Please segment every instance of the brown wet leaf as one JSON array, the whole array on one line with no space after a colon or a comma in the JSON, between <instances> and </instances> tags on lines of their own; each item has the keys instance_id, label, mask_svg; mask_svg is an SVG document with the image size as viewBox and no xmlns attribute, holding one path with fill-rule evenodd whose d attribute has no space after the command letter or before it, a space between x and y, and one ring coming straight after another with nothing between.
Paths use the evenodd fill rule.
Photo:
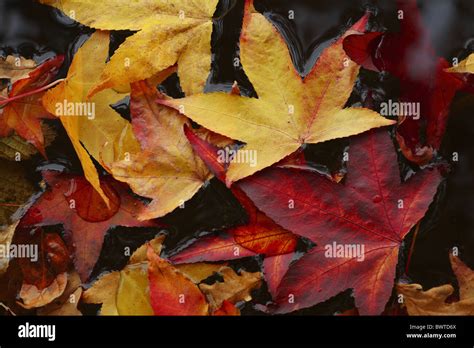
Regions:
<instances>
[{"instance_id":1,"label":"brown wet leaf","mask_svg":"<svg viewBox=\"0 0 474 348\"><path fill-rule=\"evenodd\" d=\"M37 66L36 62L34 60L25 58L20 56L16 57L12 55L10 55L4 58L0 56L0 79L9 79L11 84L12 84L18 80L24 78L28 76L29 72L33 71Z\"/></svg>"},{"instance_id":2,"label":"brown wet leaf","mask_svg":"<svg viewBox=\"0 0 474 348\"><path fill-rule=\"evenodd\" d=\"M14 161L26 160L31 158L34 155L38 153L37 149L33 145L16 134L13 134L7 137L0 138L0 157L3 158ZM44 137L45 147L48 147L54 140L56 136L56 133L53 128L43 123L41 126Z\"/></svg>"},{"instance_id":3,"label":"brown wet leaf","mask_svg":"<svg viewBox=\"0 0 474 348\"><path fill-rule=\"evenodd\" d=\"M453 294L454 290L453 285L447 284L424 291L420 284L397 284L397 292L403 296L405 305L409 315L415 316L416 315L474 315L474 271L468 267L457 257L450 255L451 265L459 284L459 301L450 303L446 302L447 298Z\"/></svg>"},{"instance_id":4,"label":"brown wet leaf","mask_svg":"<svg viewBox=\"0 0 474 348\"><path fill-rule=\"evenodd\" d=\"M251 291L260 287L262 279L262 274L258 272L253 273L242 271L240 275L236 273L231 267L225 267L218 272L223 276L223 282L217 282L211 285L206 284L202 284L199 286L201 290L206 296L210 304L212 312L214 311L222 306L225 300L234 304L241 301L251 301Z\"/></svg>"}]
</instances>

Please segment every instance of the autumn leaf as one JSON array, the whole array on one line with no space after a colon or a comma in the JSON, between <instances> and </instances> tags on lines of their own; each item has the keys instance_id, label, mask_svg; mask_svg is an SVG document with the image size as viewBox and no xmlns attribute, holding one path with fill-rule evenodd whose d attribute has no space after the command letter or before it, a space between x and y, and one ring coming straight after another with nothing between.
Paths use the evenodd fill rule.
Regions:
<instances>
[{"instance_id":1,"label":"autumn leaf","mask_svg":"<svg viewBox=\"0 0 474 348\"><path fill-rule=\"evenodd\" d=\"M20 245L28 245L36 251L30 251L30 257L17 258L23 277L23 285L28 287L32 292L40 292L51 285L55 280L58 281L58 276L67 271L70 263L70 257L68 249L60 236L54 233L46 233L40 228L35 228L32 230L26 228L18 227L15 234L12 244L18 248ZM62 281L58 283L62 284Z\"/></svg>"},{"instance_id":2,"label":"autumn leaf","mask_svg":"<svg viewBox=\"0 0 474 348\"><path fill-rule=\"evenodd\" d=\"M0 79L6 79L10 80L10 83L13 84L18 80L27 77L29 73L33 71L37 66L36 62L34 60L25 58L20 56L17 57L12 55L8 55L7 57L0 57Z\"/></svg>"},{"instance_id":3,"label":"autumn leaf","mask_svg":"<svg viewBox=\"0 0 474 348\"><path fill-rule=\"evenodd\" d=\"M33 145L16 134L13 134L7 137L0 138L0 157L13 161L27 160L39 152ZM44 146L47 147L55 140L56 134L55 130L50 126L44 123L41 126L44 139Z\"/></svg>"},{"instance_id":4,"label":"autumn leaf","mask_svg":"<svg viewBox=\"0 0 474 348\"><path fill-rule=\"evenodd\" d=\"M200 238L194 243L170 257L171 261L177 264L207 261L216 261L237 259L262 254L267 256L271 256L291 253L295 251L298 238L297 236L281 227L256 208L250 199L237 187L231 190L250 216L247 224L231 228L223 232L216 235L211 234Z\"/></svg>"},{"instance_id":5,"label":"autumn leaf","mask_svg":"<svg viewBox=\"0 0 474 348\"><path fill-rule=\"evenodd\" d=\"M118 315L117 304L117 298L116 294L120 279L120 272L116 271L110 273L104 274L97 280L93 283L92 287L84 291L82 298L85 303L90 303L101 304L100 315L107 316ZM136 313L141 314L140 308L136 308Z\"/></svg>"},{"instance_id":6,"label":"autumn leaf","mask_svg":"<svg viewBox=\"0 0 474 348\"><path fill-rule=\"evenodd\" d=\"M59 117L81 162L84 173L86 178L98 192L104 200L108 203L107 195L101 190L97 171L90 157L91 156L101 163L109 163L139 149L138 144L134 137L129 123L112 109L112 105L124 98L126 94L121 94L111 90L103 91L89 100L86 96L92 87L98 80L100 74L104 68L108 54L109 38L109 32L95 32L76 53L68 72L66 80L45 94L43 98L44 107L52 114Z\"/></svg>"},{"instance_id":7,"label":"autumn leaf","mask_svg":"<svg viewBox=\"0 0 474 348\"><path fill-rule=\"evenodd\" d=\"M191 262L207 260L208 261L229 260L243 257L254 256L260 253L266 255L263 264L263 271L270 294L275 297L280 282L293 260L298 239L295 235L279 226L257 209L253 203L239 187L235 185L230 189L249 215L248 224L229 229L227 233L216 236L204 237L172 257L175 262ZM218 179L225 182L225 177L228 163L222 163L219 159L219 153L222 149L209 142L202 139L186 126L185 133L194 150L202 159Z\"/></svg>"},{"instance_id":8,"label":"autumn leaf","mask_svg":"<svg viewBox=\"0 0 474 348\"><path fill-rule=\"evenodd\" d=\"M231 267L225 267L219 271L223 278L222 282L217 282L211 285L205 284L200 284L199 287L206 296L210 304L210 308L212 312L217 310L227 301L234 304L241 301L249 301L252 299L251 292L255 289L259 288L261 284L261 280L262 276L260 272L251 273L242 271L238 275Z\"/></svg>"},{"instance_id":9,"label":"autumn leaf","mask_svg":"<svg viewBox=\"0 0 474 348\"><path fill-rule=\"evenodd\" d=\"M40 0L41 3L56 7L74 19L92 28L104 30L127 30L138 31L131 36L117 49L102 73L92 93L108 88L121 89L127 88L129 83L146 79L178 63L178 72L183 90L188 94L201 92L208 77L211 61L211 49L212 17L217 5L217 0L170 1L158 0L147 1L141 0L132 2L125 0L115 1L113 6L106 2L99 2L88 0Z\"/></svg>"},{"instance_id":10,"label":"autumn leaf","mask_svg":"<svg viewBox=\"0 0 474 348\"><path fill-rule=\"evenodd\" d=\"M5 249L10 246L13 238L16 227L17 227L18 221L16 221L16 222L10 225L0 227L0 246ZM0 276L2 275L7 271L10 260L10 259L4 252L0 257Z\"/></svg>"},{"instance_id":11,"label":"autumn leaf","mask_svg":"<svg viewBox=\"0 0 474 348\"><path fill-rule=\"evenodd\" d=\"M33 194L35 191L33 184L28 179L28 175L27 170L23 167L21 163L4 160L0 160L0 225L2 226L11 225L14 221L19 219L22 216L18 216L17 212L20 212L22 207L25 207L28 200Z\"/></svg>"},{"instance_id":12,"label":"autumn leaf","mask_svg":"<svg viewBox=\"0 0 474 348\"><path fill-rule=\"evenodd\" d=\"M62 295L66 288L67 282L67 273L65 272L58 275L46 288L40 289L34 285L30 284L24 283L23 284L20 291L19 296L22 301L17 303L26 309L30 309L44 306L50 303L57 298Z\"/></svg>"},{"instance_id":13,"label":"autumn leaf","mask_svg":"<svg viewBox=\"0 0 474 348\"><path fill-rule=\"evenodd\" d=\"M399 294L403 295L403 303L406 307L409 315L474 315L474 271L467 266L456 256L450 255L451 266L455 274L459 284L459 301L448 303L445 301L453 294L454 290L453 286L447 284L424 291L421 285L417 284L398 284L397 289Z\"/></svg>"},{"instance_id":14,"label":"autumn leaf","mask_svg":"<svg viewBox=\"0 0 474 348\"><path fill-rule=\"evenodd\" d=\"M146 252L149 244L159 255L164 237L160 236L136 249L131 256L127 265L123 270L103 274L93 283L91 287L84 292L83 299L85 303L90 303L101 304L100 315L104 316L119 315L153 315L153 311L150 304L149 295L147 263L147 259Z\"/></svg>"},{"instance_id":15,"label":"autumn leaf","mask_svg":"<svg viewBox=\"0 0 474 348\"><path fill-rule=\"evenodd\" d=\"M305 143L316 143L360 133L372 128L393 124L371 110L360 108L344 108L353 88L359 70L358 66L347 58L342 48L342 38L352 33L363 31L367 21L367 15L324 51L311 72L303 80L296 70L287 47L278 31L263 15L253 12L252 2L247 0L244 22L240 40L240 50L242 65L258 95L258 99L242 97L235 94L218 93L198 94L181 99L163 99L158 102L178 110L201 125L212 131L246 143L245 147L239 150L237 157L256 153L255 161L235 161L230 164L227 174L228 184L250 175L277 162L296 151Z\"/></svg>"},{"instance_id":16,"label":"autumn leaf","mask_svg":"<svg viewBox=\"0 0 474 348\"><path fill-rule=\"evenodd\" d=\"M203 294L196 285L173 267L165 260L156 255L152 248L148 248L148 255L149 260L148 273L150 288L151 305L152 305L155 315L208 315L208 305Z\"/></svg>"},{"instance_id":17,"label":"autumn leaf","mask_svg":"<svg viewBox=\"0 0 474 348\"><path fill-rule=\"evenodd\" d=\"M315 247L290 267L279 286L276 301L278 305L276 313L285 313L317 304L349 288L353 288L356 306L361 314L381 314L392 290L399 249L403 239L410 230L425 214L441 180L438 170L425 170L418 173L405 182L401 183L396 153L387 131L371 131L352 140L345 184L333 183L322 176L310 172L286 169L269 169L238 184L260 210L284 228L317 243ZM339 253L341 247L346 250L346 246L359 248L359 253Z\"/></svg>"},{"instance_id":18,"label":"autumn leaf","mask_svg":"<svg viewBox=\"0 0 474 348\"><path fill-rule=\"evenodd\" d=\"M122 271L116 271L102 275L84 294L84 301L87 303L102 303L101 315L154 315L151 305L150 298L148 274L148 262L147 253L148 247L152 248L155 254L160 254L164 236L159 236L138 248L131 256L128 264ZM197 263L195 264L185 264L175 265L174 268L192 281L197 284L222 268L224 264L217 264Z\"/></svg>"},{"instance_id":19,"label":"autumn leaf","mask_svg":"<svg viewBox=\"0 0 474 348\"><path fill-rule=\"evenodd\" d=\"M153 315L154 313L150 301L148 274L148 265L142 262L142 263L133 264L126 267L120 272L120 279L117 290L117 311L119 315Z\"/></svg>"},{"instance_id":20,"label":"autumn leaf","mask_svg":"<svg viewBox=\"0 0 474 348\"><path fill-rule=\"evenodd\" d=\"M238 316L240 315L240 311L235 305L230 302L226 300L224 300L220 308L213 312L214 317L215 316Z\"/></svg>"},{"instance_id":21,"label":"autumn leaf","mask_svg":"<svg viewBox=\"0 0 474 348\"><path fill-rule=\"evenodd\" d=\"M100 254L102 248L104 237L108 230L115 226L140 227L153 226L157 224L151 221L145 222L138 221L134 216L135 212L143 208L143 204L129 194L127 188L121 184L107 178L101 179L101 187L111 202L108 208L105 203L94 188L82 176L70 175L46 170L42 175L49 188L35 203L29 210L27 214L21 221L21 226L42 226L58 224L62 224L71 244L75 248L74 259L74 264L83 281L86 281Z\"/></svg>"},{"instance_id":22,"label":"autumn leaf","mask_svg":"<svg viewBox=\"0 0 474 348\"><path fill-rule=\"evenodd\" d=\"M295 258L295 253L289 253L287 254L275 255L270 257L266 257L263 261L263 271L269 292L272 296L272 298L276 299L278 292L278 288L282 280Z\"/></svg>"},{"instance_id":23,"label":"autumn leaf","mask_svg":"<svg viewBox=\"0 0 474 348\"><path fill-rule=\"evenodd\" d=\"M145 212L140 214L140 219L148 219L162 216L169 213L192 197L213 176L198 156L196 156L183 131L184 125L189 125L189 120L174 110L155 104L155 100L160 96L155 87L149 86L147 82L143 81L132 84L130 107L131 111L133 130L140 142L143 151L132 155L127 159L113 163L110 169L116 179L128 183L135 193L152 199ZM226 141L222 136L222 141Z\"/></svg>"},{"instance_id":24,"label":"autumn leaf","mask_svg":"<svg viewBox=\"0 0 474 348\"><path fill-rule=\"evenodd\" d=\"M455 66L452 67L448 69L446 69L447 72L456 73L465 73L474 74L474 54L470 54L466 59L460 62Z\"/></svg>"},{"instance_id":25,"label":"autumn leaf","mask_svg":"<svg viewBox=\"0 0 474 348\"><path fill-rule=\"evenodd\" d=\"M391 116L399 116L399 124L397 128L397 138L404 156L412 162L422 165L427 164L439 148L445 132L449 111L449 107L456 92L463 87L463 81L454 75L444 71L450 66L444 58L437 57L431 43L430 35L425 28L417 5L416 0L397 0L397 6L403 17L400 21L400 32L394 33L387 33L375 32L362 35L350 35L344 41L344 49L350 58L367 69L377 71L386 71L397 77L400 81L400 103L414 103L420 107L418 115L409 115L403 114Z\"/></svg>"},{"instance_id":26,"label":"autumn leaf","mask_svg":"<svg viewBox=\"0 0 474 348\"><path fill-rule=\"evenodd\" d=\"M81 298L83 292L79 275L75 272L70 272L67 276L67 282L66 287L62 295L57 298L52 302L42 307L37 309L37 314L43 316L41 315L50 316L81 316L82 314L77 307Z\"/></svg>"},{"instance_id":27,"label":"autumn leaf","mask_svg":"<svg viewBox=\"0 0 474 348\"><path fill-rule=\"evenodd\" d=\"M52 233L44 233L41 228L36 228L31 231L28 229L18 228L15 234L12 245L18 248L23 245L28 245L30 249L30 253L29 257L18 257L18 261L23 278L19 296L21 300L16 303L27 309L42 307L50 303L57 298L62 295L67 285L68 279L67 270L70 264L70 260L69 253L62 239L58 234Z\"/></svg>"},{"instance_id":28,"label":"autumn leaf","mask_svg":"<svg viewBox=\"0 0 474 348\"><path fill-rule=\"evenodd\" d=\"M41 99L45 92L41 90L45 88L53 81L64 59L64 56L57 56L46 61L28 74L28 76L18 80L13 84L11 89L8 94L8 98L0 101L0 136L4 137L8 136L14 131L20 136L34 145L42 155L46 157L44 146L44 138L41 127L41 119L53 118L43 107L41 103Z\"/></svg>"}]
</instances>

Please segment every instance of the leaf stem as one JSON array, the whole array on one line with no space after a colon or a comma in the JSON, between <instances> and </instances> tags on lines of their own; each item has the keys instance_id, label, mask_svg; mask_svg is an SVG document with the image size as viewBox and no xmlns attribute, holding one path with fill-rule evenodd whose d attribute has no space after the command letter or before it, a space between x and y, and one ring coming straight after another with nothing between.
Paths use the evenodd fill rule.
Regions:
<instances>
[{"instance_id":1,"label":"leaf stem","mask_svg":"<svg viewBox=\"0 0 474 348\"><path fill-rule=\"evenodd\" d=\"M414 250L416 239L419 231L420 223L418 222L415 228L415 229L411 244L407 259L406 267L405 270L405 274L407 274Z\"/></svg>"},{"instance_id":2,"label":"leaf stem","mask_svg":"<svg viewBox=\"0 0 474 348\"><path fill-rule=\"evenodd\" d=\"M8 98L5 99L0 101L0 106L2 106L8 104L8 103L25 97L39 93L52 87L65 80L66 79L58 79L49 84L37 89L21 94Z\"/></svg>"}]
</instances>

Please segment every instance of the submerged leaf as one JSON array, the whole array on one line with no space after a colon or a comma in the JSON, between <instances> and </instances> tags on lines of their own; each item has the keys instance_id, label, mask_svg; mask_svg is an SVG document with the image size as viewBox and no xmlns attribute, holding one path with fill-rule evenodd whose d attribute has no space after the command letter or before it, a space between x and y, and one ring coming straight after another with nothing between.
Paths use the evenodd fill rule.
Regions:
<instances>
[{"instance_id":1,"label":"submerged leaf","mask_svg":"<svg viewBox=\"0 0 474 348\"><path fill-rule=\"evenodd\" d=\"M74 249L74 262L77 270L82 280L86 281L100 254L102 248L104 237L108 230L115 226L139 227L156 226L156 222L148 221L143 222L136 219L135 214L143 208L143 203L131 196L126 187L122 184L107 178L103 179L100 183L104 193L108 196L110 203L108 208L95 189L81 176L62 174L57 172L47 171L42 174L50 188L35 202L21 222L21 226L44 226L58 224L62 224L71 245Z\"/></svg>"}]
</instances>

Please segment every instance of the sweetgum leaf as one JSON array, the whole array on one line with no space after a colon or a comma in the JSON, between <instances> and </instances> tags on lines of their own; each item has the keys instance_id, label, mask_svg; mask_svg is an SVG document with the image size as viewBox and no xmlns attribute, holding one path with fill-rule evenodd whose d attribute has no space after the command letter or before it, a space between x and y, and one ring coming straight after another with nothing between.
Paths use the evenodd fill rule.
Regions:
<instances>
[{"instance_id":1,"label":"sweetgum leaf","mask_svg":"<svg viewBox=\"0 0 474 348\"><path fill-rule=\"evenodd\" d=\"M43 176L49 188L35 203L21 221L21 226L41 226L62 224L71 246L75 248L74 261L76 268L82 280L86 281L100 254L105 234L112 226L126 226L130 227L155 226L156 222L150 221L141 222L135 216L137 212L144 208L144 204L132 196L124 185L108 178L101 180L101 187L108 196L110 203L108 207L91 184L82 176L63 174L57 172L45 171Z\"/></svg>"},{"instance_id":2,"label":"sweetgum leaf","mask_svg":"<svg viewBox=\"0 0 474 348\"><path fill-rule=\"evenodd\" d=\"M250 161L232 161L225 176L228 185L250 175L279 161L296 151L305 143L317 143L361 133L370 129L389 125L393 122L368 109L360 108L344 108L351 93L359 71L359 66L347 58L342 46L343 38L349 34L364 32L367 21L368 14L361 19L340 38L324 50L310 73L302 79L294 67L288 48L277 29L260 13L256 13L250 0L246 4L243 27L240 39L240 51L243 68L258 94L258 98L247 98L237 94L217 93L197 94L180 99L160 99L159 103L178 110L196 122L210 130L247 144L238 152L243 156L256 153L254 164Z\"/></svg>"},{"instance_id":3,"label":"sweetgum leaf","mask_svg":"<svg viewBox=\"0 0 474 348\"><path fill-rule=\"evenodd\" d=\"M343 184L330 181L319 175L303 171L283 169L269 169L243 181L239 185L253 201L258 208L283 227L316 243L314 248L291 266L278 288L276 313L284 313L311 306L328 299L349 288L353 288L356 304L361 314L380 314L391 294L400 245L410 230L425 214L437 190L442 177L437 169L427 169L417 174L405 182L401 182L396 153L387 131L370 131L352 140L349 156L348 173ZM328 254L328 248L334 245L365 247L361 260L356 253Z\"/></svg>"}]
</instances>

